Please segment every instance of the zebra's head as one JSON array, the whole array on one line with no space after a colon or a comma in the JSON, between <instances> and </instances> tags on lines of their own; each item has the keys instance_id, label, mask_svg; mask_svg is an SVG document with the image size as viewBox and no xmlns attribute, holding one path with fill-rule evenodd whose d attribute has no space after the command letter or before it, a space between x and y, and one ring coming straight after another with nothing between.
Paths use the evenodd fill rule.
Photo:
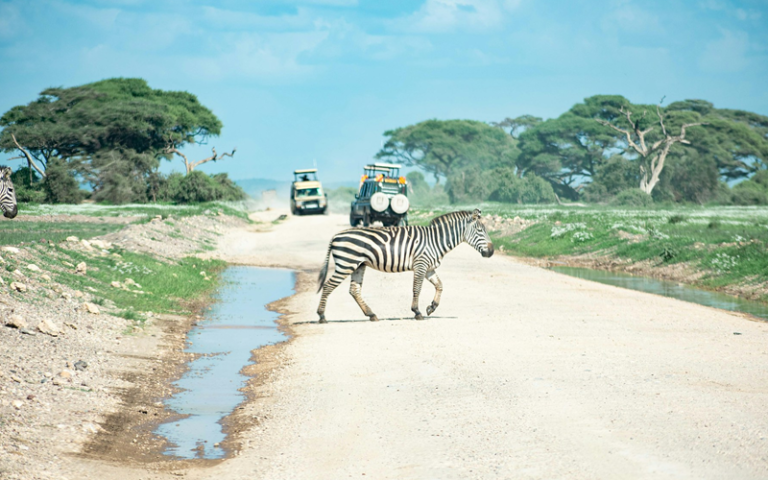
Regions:
<instances>
[{"instance_id":1,"label":"zebra's head","mask_svg":"<svg viewBox=\"0 0 768 480\"><path fill-rule=\"evenodd\" d=\"M12 169L5 166L0 166L0 208L6 218L14 218L17 214L17 205L15 193L11 177Z\"/></svg>"},{"instance_id":2,"label":"zebra's head","mask_svg":"<svg viewBox=\"0 0 768 480\"><path fill-rule=\"evenodd\" d=\"M488 234L484 225L481 220L481 211L476 208L468 219L464 232L464 240L475 249L484 257L491 257L494 252L493 244Z\"/></svg>"}]
</instances>

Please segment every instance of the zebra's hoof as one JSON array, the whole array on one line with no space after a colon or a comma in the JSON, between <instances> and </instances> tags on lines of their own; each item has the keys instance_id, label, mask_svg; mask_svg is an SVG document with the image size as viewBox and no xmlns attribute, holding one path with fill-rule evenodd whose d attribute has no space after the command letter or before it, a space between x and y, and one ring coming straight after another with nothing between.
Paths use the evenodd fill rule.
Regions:
<instances>
[{"instance_id":1,"label":"zebra's hoof","mask_svg":"<svg viewBox=\"0 0 768 480\"><path fill-rule=\"evenodd\" d=\"M326 318L324 317L326 316L321 316L319 319L319 323L322 324L326 324L327 322Z\"/></svg>"},{"instance_id":2,"label":"zebra's hoof","mask_svg":"<svg viewBox=\"0 0 768 480\"><path fill-rule=\"evenodd\" d=\"M436 310L437 306L437 305L433 303L427 307L426 312L428 316L430 315Z\"/></svg>"},{"instance_id":3,"label":"zebra's hoof","mask_svg":"<svg viewBox=\"0 0 768 480\"><path fill-rule=\"evenodd\" d=\"M379 321L378 317L376 315L372 315L369 317L370 321L375 322Z\"/></svg>"},{"instance_id":4,"label":"zebra's hoof","mask_svg":"<svg viewBox=\"0 0 768 480\"><path fill-rule=\"evenodd\" d=\"M415 319L418 320L424 320L424 319L423 315L419 313L420 314L416 314Z\"/></svg>"}]
</instances>

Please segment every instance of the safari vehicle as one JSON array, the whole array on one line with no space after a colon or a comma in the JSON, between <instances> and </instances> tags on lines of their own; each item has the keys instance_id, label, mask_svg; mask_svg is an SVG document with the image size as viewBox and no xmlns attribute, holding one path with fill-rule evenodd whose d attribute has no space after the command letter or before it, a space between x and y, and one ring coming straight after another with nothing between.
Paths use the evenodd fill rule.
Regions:
<instances>
[{"instance_id":1,"label":"safari vehicle","mask_svg":"<svg viewBox=\"0 0 768 480\"><path fill-rule=\"evenodd\" d=\"M351 204L350 221L351 226L369 226L376 222L380 222L384 226L405 226L408 222L407 215L410 205L407 196L407 182L405 177L399 175L400 165L384 163L374 163L364 167L364 174L361 179L359 190Z\"/></svg>"},{"instance_id":2,"label":"safari vehicle","mask_svg":"<svg viewBox=\"0 0 768 480\"><path fill-rule=\"evenodd\" d=\"M292 182L290 194L290 206L292 215L299 215L313 213L328 214L328 207L327 194L324 193L321 182L317 178L317 169L302 169L294 171L294 181Z\"/></svg>"}]
</instances>

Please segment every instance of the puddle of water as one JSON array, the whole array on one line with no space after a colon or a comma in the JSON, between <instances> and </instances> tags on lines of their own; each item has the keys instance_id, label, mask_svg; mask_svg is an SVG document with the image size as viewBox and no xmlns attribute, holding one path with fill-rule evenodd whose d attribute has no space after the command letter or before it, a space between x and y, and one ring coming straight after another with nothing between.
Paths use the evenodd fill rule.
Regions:
<instances>
[{"instance_id":1,"label":"puddle of water","mask_svg":"<svg viewBox=\"0 0 768 480\"><path fill-rule=\"evenodd\" d=\"M205 312L204 317L189 333L185 352L206 355L191 361L188 371L174 384L180 391L167 400L164 405L187 418L162 424L154 432L166 438L170 444L164 453L183 458L222 458L225 453L223 448L213 446L226 438L219 422L245 399L240 390L248 378L240 373L241 369L250 363L251 350L282 341L286 337L277 328L278 314L268 311L264 305L291 294L295 282L293 271L250 267L230 267L223 274L222 288L215 296L216 302Z\"/></svg>"},{"instance_id":2,"label":"puddle of water","mask_svg":"<svg viewBox=\"0 0 768 480\"><path fill-rule=\"evenodd\" d=\"M711 292L672 282L620 273L576 267L551 267L551 270L572 276L601 283L652 293L725 310L743 312L768 321L768 305L753 301L745 300L729 295L716 292Z\"/></svg>"}]
</instances>

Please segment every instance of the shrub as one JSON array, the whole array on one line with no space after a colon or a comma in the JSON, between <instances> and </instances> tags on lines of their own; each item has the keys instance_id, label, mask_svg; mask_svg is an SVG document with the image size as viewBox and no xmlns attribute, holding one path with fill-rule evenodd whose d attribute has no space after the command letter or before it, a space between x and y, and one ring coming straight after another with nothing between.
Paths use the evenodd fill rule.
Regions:
<instances>
[{"instance_id":1,"label":"shrub","mask_svg":"<svg viewBox=\"0 0 768 480\"><path fill-rule=\"evenodd\" d=\"M653 198L639 188L632 188L621 191L619 194L618 193L611 203L615 205L623 206L642 207L647 207L653 204Z\"/></svg>"},{"instance_id":2,"label":"shrub","mask_svg":"<svg viewBox=\"0 0 768 480\"><path fill-rule=\"evenodd\" d=\"M43 183L43 190L45 193L45 201L52 204L61 203L66 203L73 204L80 203L86 195L79 187L78 182L73 173L66 162L62 160L54 158L49 161L46 168L46 177Z\"/></svg>"},{"instance_id":3,"label":"shrub","mask_svg":"<svg viewBox=\"0 0 768 480\"><path fill-rule=\"evenodd\" d=\"M229 201L236 201L246 199L246 193L230 179L226 173L217 174L211 177L200 171L194 171L186 175L175 173L170 174L167 178L158 180L154 183L157 190L157 199L176 203L199 203L218 200Z\"/></svg>"},{"instance_id":4,"label":"shrub","mask_svg":"<svg viewBox=\"0 0 768 480\"><path fill-rule=\"evenodd\" d=\"M11 179L13 183L17 201L19 203L41 203L45 201L46 195L39 175L32 169L28 167L22 167L11 174Z\"/></svg>"}]
</instances>

